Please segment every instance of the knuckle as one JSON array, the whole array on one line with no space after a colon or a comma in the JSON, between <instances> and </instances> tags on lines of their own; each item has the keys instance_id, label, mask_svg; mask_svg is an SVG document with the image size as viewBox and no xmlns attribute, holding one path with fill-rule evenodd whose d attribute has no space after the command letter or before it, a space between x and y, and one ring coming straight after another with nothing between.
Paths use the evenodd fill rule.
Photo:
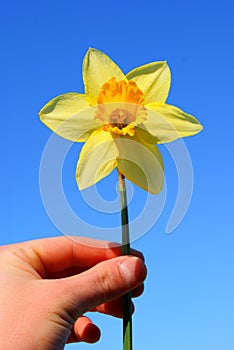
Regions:
<instances>
[{"instance_id":1,"label":"knuckle","mask_svg":"<svg viewBox=\"0 0 234 350\"><path fill-rule=\"evenodd\" d=\"M99 284L99 288L101 288L103 292L105 300L112 298L114 296L119 294L119 289L120 291L122 277L119 270L118 266L107 267L103 264L99 264L101 265L99 269L97 269L97 283Z\"/></svg>"}]
</instances>

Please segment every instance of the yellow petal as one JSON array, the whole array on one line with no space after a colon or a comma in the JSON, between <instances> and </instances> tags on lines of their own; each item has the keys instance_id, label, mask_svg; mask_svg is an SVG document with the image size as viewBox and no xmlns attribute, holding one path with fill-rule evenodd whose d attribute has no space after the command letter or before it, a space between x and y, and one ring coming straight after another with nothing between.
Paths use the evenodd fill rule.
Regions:
<instances>
[{"instance_id":1,"label":"yellow petal","mask_svg":"<svg viewBox=\"0 0 234 350\"><path fill-rule=\"evenodd\" d=\"M103 178L110 174L112 170L116 167L116 159L118 155L118 150L116 146L110 133L102 130L98 130L93 133L83 147L81 151L76 171L76 178L78 186L80 190L87 188L93 185Z\"/></svg>"},{"instance_id":2,"label":"yellow petal","mask_svg":"<svg viewBox=\"0 0 234 350\"><path fill-rule=\"evenodd\" d=\"M131 71L126 75L127 79L135 81L139 88L143 91L146 104L153 102L165 102L167 98L169 92L171 80L170 70L166 62L154 62L138 67Z\"/></svg>"},{"instance_id":3,"label":"yellow petal","mask_svg":"<svg viewBox=\"0 0 234 350\"><path fill-rule=\"evenodd\" d=\"M90 107L85 96L86 95L75 93L68 93L59 96L53 99L46 104L41 110L39 114L41 121L54 132L61 136L65 138L73 141L77 141L81 142L86 141L93 131L100 127L100 122L94 120L95 113L95 109Z\"/></svg>"},{"instance_id":4,"label":"yellow petal","mask_svg":"<svg viewBox=\"0 0 234 350\"><path fill-rule=\"evenodd\" d=\"M141 124L136 127L135 126L135 131L140 140L141 141L145 141L146 143L153 144L157 144L159 140L149 132L147 130L143 124Z\"/></svg>"},{"instance_id":5,"label":"yellow petal","mask_svg":"<svg viewBox=\"0 0 234 350\"><path fill-rule=\"evenodd\" d=\"M151 103L146 106L148 114L147 119L144 123L145 128L154 136L159 139L158 143L163 143L170 142L179 138L190 136L196 134L201 131L203 127L195 117L184 112L180 109L174 106L166 104L160 103Z\"/></svg>"},{"instance_id":6,"label":"yellow petal","mask_svg":"<svg viewBox=\"0 0 234 350\"><path fill-rule=\"evenodd\" d=\"M108 81L111 77L116 77L117 80L121 80L125 79L125 76L119 67L106 55L102 52L98 50L91 48L87 52L83 62L83 66L82 68L83 74L83 78L85 89L86 94L88 95L90 105L97 105L97 97L100 90L104 83Z\"/></svg>"},{"instance_id":7,"label":"yellow petal","mask_svg":"<svg viewBox=\"0 0 234 350\"><path fill-rule=\"evenodd\" d=\"M136 136L130 137L115 138L115 141L118 147L119 153L118 164L118 168L122 174L131 181L140 187L151 193L157 194L162 190L164 176L163 171L163 163L161 154L158 148L151 144L142 141Z\"/></svg>"}]
</instances>

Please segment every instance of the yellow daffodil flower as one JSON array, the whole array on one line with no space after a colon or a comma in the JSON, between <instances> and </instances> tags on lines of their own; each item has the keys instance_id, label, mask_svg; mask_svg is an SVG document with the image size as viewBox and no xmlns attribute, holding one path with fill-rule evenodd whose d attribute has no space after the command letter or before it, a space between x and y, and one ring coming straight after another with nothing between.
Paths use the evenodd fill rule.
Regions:
<instances>
[{"instance_id":1,"label":"yellow daffodil flower","mask_svg":"<svg viewBox=\"0 0 234 350\"><path fill-rule=\"evenodd\" d=\"M84 189L94 184L112 172L115 167L127 178L142 188L152 193L159 193L163 184L163 163L161 154L156 144L170 142L179 138L196 134L202 130L202 126L195 118L176 107L165 103L169 92L170 84L170 71L166 62L153 62L136 68L125 75L117 65L105 54L95 49L89 49L85 56L83 63L83 77L85 94L67 93L54 98L43 107L39 114L42 122L54 132L67 139L77 142L85 142L77 164L76 177L79 188Z\"/></svg>"}]
</instances>

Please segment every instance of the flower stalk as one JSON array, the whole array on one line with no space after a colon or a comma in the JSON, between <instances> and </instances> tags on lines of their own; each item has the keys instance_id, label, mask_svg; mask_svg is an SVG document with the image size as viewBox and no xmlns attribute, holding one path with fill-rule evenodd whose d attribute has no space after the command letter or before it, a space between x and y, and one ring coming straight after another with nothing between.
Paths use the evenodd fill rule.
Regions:
<instances>
[{"instance_id":1,"label":"flower stalk","mask_svg":"<svg viewBox=\"0 0 234 350\"><path fill-rule=\"evenodd\" d=\"M122 234L122 255L130 255L130 238L128 220L127 194L126 193L125 178L123 174L119 171L118 172L119 184L119 188L121 208L121 212ZM132 309L131 296L131 292L124 295L123 316L123 350L132 350Z\"/></svg>"}]
</instances>

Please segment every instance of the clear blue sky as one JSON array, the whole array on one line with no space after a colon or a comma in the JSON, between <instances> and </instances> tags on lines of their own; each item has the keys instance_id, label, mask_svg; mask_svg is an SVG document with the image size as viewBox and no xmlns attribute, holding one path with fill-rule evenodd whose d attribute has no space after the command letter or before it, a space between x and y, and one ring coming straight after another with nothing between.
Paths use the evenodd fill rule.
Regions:
<instances>
[{"instance_id":1,"label":"clear blue sky","mask_svg":"<svg viewBox=\"0 0 234 350\"><path fill-rule=\"evenodd\" d=\"M108 53L126 73L136 66L153 61L167 60L172 72L172 85L168 102L178 106L197 117L204 126L203 133L185 140L192 161L194 174L194 187L192 200L188 211L181 224L169 235L165 231L176 198L178 181L174 163L165 148L161 148L164 156L167 191L166 201L162 214L154 227L141 238L133 243L134 247L144 252L149 272L144 295L137 301L134 319L134 350L150 349L171 350L232 350L234 346L234 281L233 277L234 259L234 247L233 200L234 196L233 137L234 122L233 109L234 52L233 5L231 0L215 1L171 1L159 2L151 0L139 1L74 1L9 1L2 2L0 10L1 36L0 76L1 151L1 230L0 243L4 244L62 234L51 222L42 204L39 185L39 169L42 152L51 133L39 120L37 113L48 100L59 94L71 91L82 92L81 66L83 57L89 47L94 47ZM65 162L63 182L67 197L83 219L107 227L112 223L112 216L87 211L83 205L74 181L74 173L80 145L73 145ZM93 346L84 344L70 345L66 349L121 349L121 321L94 314L93 318L100 326L103 333L101 341ZM116 179L114 174L100 183L100 189L105 199L114 200ZM139 209L138 204L146 198L143 192L135 188L136 198L130 216ZM110 195L111 185L114 191ZM113 216L114 224L118 220Z\"/></svg>"}]
</instances>

